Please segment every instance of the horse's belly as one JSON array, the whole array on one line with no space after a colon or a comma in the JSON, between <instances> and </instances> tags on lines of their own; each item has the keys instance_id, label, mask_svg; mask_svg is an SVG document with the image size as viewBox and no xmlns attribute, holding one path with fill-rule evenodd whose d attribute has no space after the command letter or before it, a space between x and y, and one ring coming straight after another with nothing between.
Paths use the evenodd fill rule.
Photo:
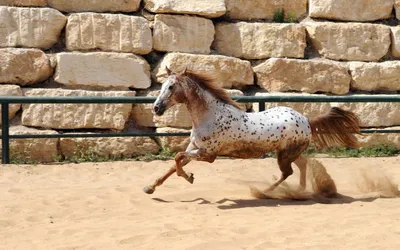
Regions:
<instances>
[{"instance_id":1,"label":"horse's belly","mask_svg":"<svg viewBox=\"0 0 400 250\"><path fill-rule=\"evenodd\" d=\"M235 142L223 143L218 152L218 156L224 156L238 158L257 158L262 156L270 152L275 151L280 144L277 142L261 142L241 141L233 141Z\"/></svg>"}]
</instances>

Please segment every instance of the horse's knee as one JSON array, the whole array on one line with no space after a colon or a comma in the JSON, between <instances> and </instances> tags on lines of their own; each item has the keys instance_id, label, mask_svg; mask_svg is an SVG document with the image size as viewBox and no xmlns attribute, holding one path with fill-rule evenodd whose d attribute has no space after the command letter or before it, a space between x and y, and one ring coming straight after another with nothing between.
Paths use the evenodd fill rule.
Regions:
<instances>
[{"instance_id":1,"label":"horse's knee","mask_svg":"<svg viewBox=\"0 0 400 250\"><path fill-rule=\"evenodd\" d=\"M176 163L178 164L186 157L186 153L184 152L180 152L176 154L175 158L174 158Z\"/></svg>"}]
</instances>

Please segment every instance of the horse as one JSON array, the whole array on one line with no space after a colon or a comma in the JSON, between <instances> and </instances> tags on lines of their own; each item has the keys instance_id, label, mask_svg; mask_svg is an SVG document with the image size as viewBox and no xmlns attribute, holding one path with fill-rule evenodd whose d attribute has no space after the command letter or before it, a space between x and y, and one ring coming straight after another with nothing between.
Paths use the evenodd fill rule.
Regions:
<instances>
[{"instance_id":1,"label":"horse","mask_svg":"<svg viewBox=\"0 0 400 250\"><path fill-rule=\"evenodd\" d=\"M335 146L343 146L357 148L359 144L355 135L360 133L360 120L354 113L335 107L325 114L309 119L293 109L281 106L271 108L261 112L249 113L241 110L238 105L229 95L214 79L203 74L197 74L188 70L178 73L174 73L166 67L167 77L156 100L153 104L152 111L155 115L160 116L167 110L179 102L185 104L190 115L192 123L192 128L190 136L190 142L185 152L178 152L175 157L175 164L163 175L155 180L153 184L144 187L143 191L148 194L152 194L158 186L162 185L166 179L175 173L193 185L194 179L193 174L184 172L183 167L193 160L213 163L217 156L246 159L251 158L261 157L270 152L276 152L278 166L282 176L265 191L271 191L293 174L292 162L300 169L299 189L303 191L306 187L306 179L307 159L301 155L309 146L311 142L319 149Z\"/></svg>"}]
</instances>

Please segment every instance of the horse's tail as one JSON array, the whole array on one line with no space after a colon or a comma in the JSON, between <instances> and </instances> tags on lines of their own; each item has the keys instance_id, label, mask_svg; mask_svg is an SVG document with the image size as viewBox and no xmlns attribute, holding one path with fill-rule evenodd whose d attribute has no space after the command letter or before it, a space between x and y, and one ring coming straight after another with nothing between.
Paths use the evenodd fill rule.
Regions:
<instances>
[{"instance_id":1,"label":"horse's tail","mask_svg":"<svg viewBox=\"0 0 400 250\"><path fill-rule=\"evenodd\" d=\"M354 148L358 148L359 144L355 134L360 134L360 121L357 115L351 112L335 107L333 107L327 114L321 115L310 120L310 125L312 133L312 137L314 144L317 148L324 148L336 146L345 146Z\"/></svg>"}]
</instances>

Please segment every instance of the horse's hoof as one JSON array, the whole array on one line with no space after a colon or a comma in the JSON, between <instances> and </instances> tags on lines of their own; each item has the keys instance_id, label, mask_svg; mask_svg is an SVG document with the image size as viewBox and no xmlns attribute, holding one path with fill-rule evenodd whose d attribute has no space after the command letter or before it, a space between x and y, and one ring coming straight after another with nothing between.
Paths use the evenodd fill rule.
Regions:
<instances>
[{"instance_id":1,"label":"horse's hoof","mask_svg":"<svg viewBox=\"0 0 400 250\"><path fill-rule=\"evenodd\" d=\"M145 186L143 189L144 192L148 194L150 194L154 193L155 189L154 189L149 186Z\"/></svg>"},{"instance_id":2,"label":"horse's hoof","mask_svg":"<svg viewBox=\"0 0 400 250\"><path fill-rule=\"evenodd\" d=\"M189 173L189 176L187 180L189 183L193 184L194 180L194 176L193 173Z\"/></svg>"}]
</instances>

